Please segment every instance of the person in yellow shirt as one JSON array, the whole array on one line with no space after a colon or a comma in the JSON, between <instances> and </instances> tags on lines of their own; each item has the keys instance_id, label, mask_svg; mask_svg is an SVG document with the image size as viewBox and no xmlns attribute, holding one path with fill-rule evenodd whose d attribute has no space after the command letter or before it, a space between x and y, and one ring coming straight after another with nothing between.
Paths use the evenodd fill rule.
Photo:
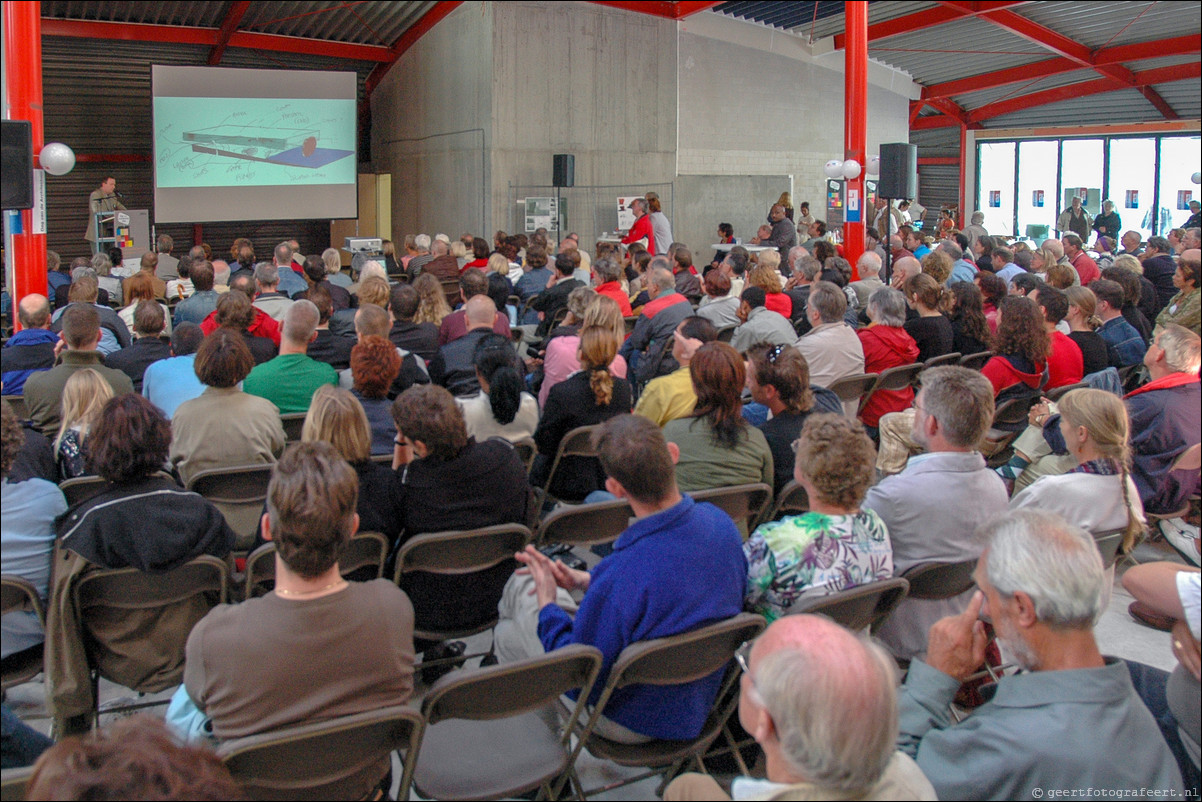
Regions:
<instances>
[{"instance_id":1,"label":"person in yellow shirt","mask_svg":"<svg viewBox=\"0 0 1202 802\"><path fill-rule=\"evenodd\" d=\"M653 421L662 428L668 421L692 415L697 401L689 371L689 365L695 352L703 344L717 339L717 329L708 319L695 315L683 319L673 332L672 355L680 367L671 373L652 380L644 389L633 412Z\"/></svg>"}]
</instances>

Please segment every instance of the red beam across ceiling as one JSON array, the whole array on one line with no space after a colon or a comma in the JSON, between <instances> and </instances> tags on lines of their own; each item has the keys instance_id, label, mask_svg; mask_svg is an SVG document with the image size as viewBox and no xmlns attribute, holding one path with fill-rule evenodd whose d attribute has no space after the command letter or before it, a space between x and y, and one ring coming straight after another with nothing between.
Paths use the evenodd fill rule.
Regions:
<instances>
[{"instance_id":1,"label":"red beam across ceiling","mask_svg":"<svg viewBox=\"0 0 1202 802\"><path fill-rule=\"evenodd\" d=\"M237 29L243 17L250 6L249 0L240 0L230 3L226 16L217 34L217 40L210 52L207 61L208 66L214 66L220 63L222 57L232 35Z\"/></svg>"},{"instance_id":2,"label":"red beam across ceiling","mask_svg":"<svg viewBox=\"0 0 1202 802\"><path fill-rule=\"evenodd\" d=\"M405 52L438 23L462 4L462 0L442 0L429 9L420 19L404 31L395 43L387 49L389 57L374 68L367 78L365 84L365 99L369 99L374 89Z\"/></svg>"},{"instance_id":3,"label":"red beam across ceiling","mask_svg":"<svg viewBox=\"0 0 1202 802\"><path fill-rule=\"evenodd\" d=\"M917 118L910 126L910 130L926 130L938 128L953 127L959 127L961 123L943 114Z\"/></svg>"},{"instance_id":4,"label":"red beam across ceiling","mask_svg":"<svg viewBox=\"0 0 1202 802\"><path fill-rule=\"evenodd\" d=\"M675 4L674 19L681 20L686 18L696 13L707 10L721 4L725 0L679 0Z\"/></svg>"},{"instance_id":5,"label":"red beam across ceiling","mask_svg":"<svg viewBox=\"0 0 1202 802\"><path fill-rule=\"evenodd\" d=\"M1032 107L1054 103L1078 97L1131 88L1149 88L1156 84L1202 77L1202 62L1196 62L1146 70L1133 75L1135 86L1129 85L1117 79L1108 77L1082 83L1050 89L989 104L969 112L969 119L975 123Z\"/></svg>"},{"instance_id":6,"label":"red beam across ceiling","mask_svg":"<svg viewBox=\"0 0 1202 802\"><path fill-rule=\"evenodd\" d=\"M42 18L42 36L55 36L132 41L148 41L211 46L217 46L219 29L192 27ZM386 62L392 59L391 51L386 47L284 36L243 31L236 31L231 34L227 46L320 56L362 61Z\"/></svg>"},{"instance_id":7,"label":"red beam across ceiling","mask_svg":"<svg viewBox=\"0 0 1202 802\"><path fill-rule=\"evenodd\" d=\"M592 0L597 4L668 19L677 19L675 3L658 0Z\"/></svg>"},{"instance_id":8,"label":"red beam across ceiling","mask_svg":"<svg viewBox=\"0 0 1202 802\"><path fill-rule=\"evenodd\" d=\"M1020 5L1024 2L976 2L964 4L975 7L971 12L958 7L938 7L884 21L870 25L868 29L868 38L870 42L889 37L922 30L942 24L986 12ZM836 50L845 48L845 34L839 34L835 36L834 46Z\"/></svg>"}]
</instances>

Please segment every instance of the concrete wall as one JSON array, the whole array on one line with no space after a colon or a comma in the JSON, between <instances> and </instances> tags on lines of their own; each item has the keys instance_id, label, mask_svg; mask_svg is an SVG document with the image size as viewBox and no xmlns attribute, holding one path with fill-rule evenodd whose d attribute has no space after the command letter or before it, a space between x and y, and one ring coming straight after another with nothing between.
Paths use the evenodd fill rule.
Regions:
<instances>
[{"instance_id":1,"label":"concrete wall","mask_svg":"<svg viewBox=\"0 0 1202 802\"><path fill-rule=\"evenodd\" d=\"M557 153L574 154L576 186L616 185L670 182L674 176L676 140L676 23L667 20L588 3L508 2L493 4L492 125L490 219L500 228L513 218L509 185L550 185L552 178L552 156ZM592 215L578 204L570 224L586 240L594 235Z\"/></svg>"},{"instance_id":2,"label":"concrete wall","mask_svg":"<svg viewBox=\"0 0 1202 802\"><path fill-rule=\"evenodd\" d=\"M372 171L392 173L392 238L399 243L405 233L443 232L454 238L464 231L482 233L489 229L489 212L484 198L489 184L493 77L493 3L464 3L430 31L400 59L372 95Z\"/></svg>"}]
</instances>

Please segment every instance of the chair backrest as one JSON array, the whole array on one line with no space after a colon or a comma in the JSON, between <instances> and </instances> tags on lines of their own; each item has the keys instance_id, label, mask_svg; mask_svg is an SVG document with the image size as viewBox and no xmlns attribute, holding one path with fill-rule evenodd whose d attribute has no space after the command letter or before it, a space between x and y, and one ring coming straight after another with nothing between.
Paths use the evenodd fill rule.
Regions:
<instances>
[{"instance_id":1,"label":"chair backrest","mask_svg":"<svg viewBox=\"0 0 1202 802\"><path fill-rule=\"evenodd\" d=\"M422 707L428 726L447 719L490 720L508 717L554 705L561 695L571 690L580 689L580 698L587 699L603 663L603 655L596 647L580 644L573 644L533 658L469 671L455 672L439 680L426 694Z\"/></svg>"},{"instance_id":2,"label":"chair backrest","mask_svg":"<svg viewBox=\"0 0 1202 802\"><path fill-rule=\"evenodd\" d=\"M412 537L402 545L397 555L394 579L398 584L405 573L419 571L447 575L463 575L485 570L513 557L514 553L523 549L532 539L532 532L521 524L502 524L474 530L428 533Z\"/></svg>"},{"instance_id":3,"label":"chair backrest","mask_svg":"<svg viewBox=\"0 0 1202 802\"><path fill-rule=\"evenodd\" d=\"M944 355L930 358L925 363L926 368L948 365L957 365L962 355L959 351Z\"/></svg>"},{"instance_id":4,"label":"chair backrest","mask_svg":"<svg viewBox=\"0 0 1202 802\"><path fill-rule=\"evenodd\" d=\"M566 505L552 512L540 522L537 532L539 546L554 543L584 546L615 541L627 527L634 513L626 499L578 505Z\"/></svg>"},{"instance_id":5,"label":"chair backrest","mask_svg":"<svg viewBox=\"0 0 1202 802\"><path fill-rule=\"evenodd\" d=\"M908 365L898 366L884 370L879 374L870 391L862 396L858 408L858 412L862 413L876 394L887 391L898 391L910 388L925 367L925 363L915 363Z\"/></svg>"},{"instance_id":6,"label":"chair backrest","mask_svg":"<svg viewBox=\"0 0 1202 802\"><path fill-rule=\"evenodd\" d=\"M750 531L772 499L772 489L769 485L761 483L750 483L741 485L696 491L689 494L696 502L708 502L718 507L728 514L745 531Z\"/></svg>"},{"instance_id":7,"label":"chair backrest","mask_svg":"<svg viewBox=\"0 0 1202 802\"><path fill-rule=\"evenodd\" d=\"M341 576L346 577L363 568L375 569L375 578L381 578L387 556L388 540L383 534L374 532L360 532L350 539L340 553L338 560ZM274 589L276 545L269 541L255 550L246 558L244 588L244 598L252 598L264 595Z\"/></svg>"},{"instance_id":8,"label":"chair backrest","mask_svg":"<svg viewBox=\"0 0 1202 802\"><path fill-rule=\"evenodd\" d=\"M996 408L992 424L993 428L1009 430L1027 420L1028 414L1034 400L1033 398L1026 398L1012 397L1002 402Z\"/></svg>"},{"instance_id":9,"label":"chair backrest","mask_svg":"<svg viewBox=\"0 0 1202 802\"><path fill-rule=\"evenodd\" d=\"M788 482L781 490L770 510L762 517L761 522L766 522L776 520L783 514L790 513L794 514L803 513L809 510L808 494L800 483L793 479Z\"/></svg>"},{"instance_id":10,"label":"chair backrest","mask_svg":"<svg viewBox=\"0 0 1202 802\"><path fill-rule=\"evenodd\" d=\"M244 586L243 590L245 600L265 595L274 588L275 576L275 559L276 547L274 542L268 542L257 548L247 556L245 564Z\"/></svg>"},{"instance_id":11,"label":"chair backrest","mask_svg":"<svg viewBox=\"0 0 1202 802\"><path fill-rule=\"evenodd\" d=\"M965 355L960 358L959 362L960 366L975 370L981 370L984 366L994 354L990 351L977 352L979 353Z\"/></svg>"},{"instance_id":12,"label":"chair backrest","mask_svg":"<svg viewBox=\"0 0 1202 802\"><path fill-rule=\"evenodd\" d=\"M99 607L132 610L142 610L168 606L202 594L215 593L220 603L226 603L228 595L229 565L226 561L207 555L202 555L175 569L161 573L146 573L135 568L101 569L86 574L74 585L75 599L81 614L85 615L90 608Z\"/></svg>"},{"instance_id":13,"label":"chair backrest","mask_svg":"<svg viewBox=\"0 0 1202 802\"><path fill-rule=\"evenodd\" d=\"M828 389L836 394L843 402L857 401L873 386L879 375L875 373L866 373L843 377L830 384Z\"/></svg>"},{"instance_id":14,"label":"chair backrest","mask_svg":"<svg viewBox=\"0 0 1202 802\"><path fill-rule=\"evenodd\" d=\"M288 443L298 442L301 440L303 427L307 413L285 413L280 415L280 417L286 437Z\"/></svg>"},{"instance_id":15,"label":"chair backrest","mask_svg":"<svg viewBox=\"0 0 1202 802\"><path fill-rule=\"evenodd\" d=\"M105 486L105 480L98 476L91 475L87 476L81 476L66 480L59 484L59 488L62 493L69 507L73 507L100 492Z\"/></svg>"},{"instance_id":16,"label":"chair backrest","mask_svg":"<svg viewBox=\"0 0 1202 802\"><path fill-rule=\"evenodd\" d=\"M554 475L562 459L569 456L596 457L598 452L592 447L592 435L597 426L582 426L571 430L562 438L542 489L547 490L551 487Z\"/></svg>"},{"instance_id":17,"label":"chair backrest","mask_svg":"<svg viewBox=\"0 0 1202 802\"><path fill-rule=\"evenodd\" d=\"M727 664L742 644L757 637L766 625L765 618L755 614L741 613L731 618L679 635L631 644L621 652L611 669L606 691L635 684L668 685L688 683L710 675Z\"/></svg>"},{"instance_id":18,"label":"chair backrest","mask_svg":"<svg viewBox=\"0 0 1202 802\"><path fill-rule=\"evenodd\" d=\"M369 459L371 462L383 464L391 466L394 455L390 452L385 454L381 454L371 455Z\"/></svg>"},{"instance_id":19,"label":"chair backrest","mask_svg":"<svg viewBox=\"0 0 1202 802\"><path fill-rule=\"evenodd\" d=\"M1095 544L1102 558L1104 568L1109 568L1116 562L1118 555L1118 550L1122 542L1125 533L1123 529L1118 529L1093 534Z\"/></svg>"},{"instance_id":20,"label":"chair backrest","mask_svg":"<svg viewBox=\"0 0 1202 802\"><path fill-rule=\"evenodd\" d=\"M12 612L33 612L44 627L45 619L45 612L44 607L36 589L28 580L18 576L5 574L0 577L0 615L6 615Z\"/></svg>"},{"instance_id":21,"label":"chair backrest","mask_svg":"<svg viewBox=\"0 0 1202 802\"><path fill-rule=\"evenodd\" d=\"M1066 394L1073 390L1091 387L1087 382L1079 382L1077 383L1064 386L1052 390L1048 390L1045 394L1048 399L1052 401L1057 401Z\"/></svg>"},{"instance_id":22,"label":"chair backrest","mask_svg":"<svg viewBox=\"0 0 1202 802\"><path fill-rule=\"evenodd\" d=\"M730 343L733 337L733 334L737 326L733 325L729 325L719 328L717 331L717 340L721 342Z\"/></svg>"},{"instance_id":23,"label":"chair backrest","mask_svg":"<svg viewBox=\"0 0 1202 802\"><path fill-rule=\"evenodd\" d=\"M804 613L825 615L851 631L860 631L866 629L875 630L886 620L907 593L908 583L905 578L895 577L866 584L825 596L801 599L788 610L788 614Z\"/></svg>"},{"instance_id":24,"label":"chair backrest","mask_svg":"<svg viewBox=\"0 0 1202 802\"><path fill-rule=\"evenodd\" d=\"M23 396L19 395L2 395L3 400L9 403L10 407L20 421L27 419L28 415L26 404Z\"/></svg>"},{"instance_id":25,"label":"chair backrest","mask_svg":"<svg viewBox=\"0 0 1202 802\"><path fill-rule=\"evenodd\" d=\"M517 452L526 469L527 473L529 473L538 452L536 443L531 437L525 437L513 443L513 447Z\"/></svg>"},{"instance_id":26,"label":"chair backrest","mask_svg":"<svg viewBox=\"0 0 1202 802\"><path fill-rule=\"evenodd\" d=\"M1202 468L1202 442L1191 446L1182 453L1173 464L1171 470L1196 471Z\"/></svg>"},{"instance_id":27,"label":"chair backrest","mask_svg":"<svg viewBox=\"0 0 1202 802\"><path fill-rule=\"evenodd\" d=\"M977 559L956 563L923 563L912 566L902 574L909 584L907 598L938 600L952 598L972 588L975 584L974 575Z\"/></svg>"},{"instance_id":28,"label":"chair backrest","mask_svg":"<svg viewBox=\"0 0 1202 802\"><path fill-rule=\"evenodd\" d=\"M228 741L219 745L217 753L231 773L242 784L252 799L280 799L323 800L364 798L385 776L379 769L394 751L405 750L404 767L398 798L408 799L413 769L416 764L424 727L423 715L409 706L394 706Z\"/></svg>"},{"instance_id":29,"label":"chair backrest","mask_svg":"<svg viewBox=\"0 0 1202 802\"><path fill-rule=\"evenodd\" d=\"M191 477L187 484L187 489L199 494L215 505L222 513L227 523L239 537L235 549L246 550L254 542L261 518L273 467L272 463L212 469L199 472Z\"/></svg>"},{"instance_id":30,"label":"chair backrest","mask_svg":"<svg viewBox=\"0 0 1202 802\"><path fill-rule=\"evenodd\" d=\"M637 314L624 317L624 323L626 334L632 333L639 319L640 315Z\"/></svg>"}]
</instances>

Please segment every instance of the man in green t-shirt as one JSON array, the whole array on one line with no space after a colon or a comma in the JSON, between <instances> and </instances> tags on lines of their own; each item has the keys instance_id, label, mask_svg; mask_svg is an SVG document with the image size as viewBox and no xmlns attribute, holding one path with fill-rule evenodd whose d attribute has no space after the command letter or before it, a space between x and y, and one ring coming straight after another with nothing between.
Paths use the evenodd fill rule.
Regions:
<instances>
[{"instance_id":1,"label":"man in green t-shirt","mask_svg":"<svg viewBox=\"0 0 1202 802\"><path fill-rule=\"evenodd\" d=\"M307 412L313 395L321 385L338 385L338 377L335 368L306 356L308 345L315 339L319 316L316 306L308 300L299 300L288 309L284 317L279 355L269 361L255 367L243 382L243 391L262 397L276 404L282 414Z\"/></svg>"}]
</instances>

